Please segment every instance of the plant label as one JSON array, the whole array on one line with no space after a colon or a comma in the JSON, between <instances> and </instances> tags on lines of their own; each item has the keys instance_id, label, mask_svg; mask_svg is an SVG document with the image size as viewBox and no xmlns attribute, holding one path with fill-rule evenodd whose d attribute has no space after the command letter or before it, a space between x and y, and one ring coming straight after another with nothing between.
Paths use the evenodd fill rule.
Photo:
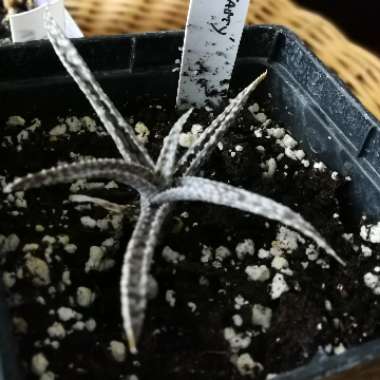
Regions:
<instances>
[{"instance_id":1,"label":"plant label","mask_svg":"<svg viewBox=\"0 0 380 380\"><path fill-rule=\"evenodd\" d=\"M186 28L177 98L177 107L181 109L192 107L202 107L207 106L218 107L227 93L240 42L249 5L249 0L191 0Z\"/></svg>"},{"instance_id":2,"label":"plant label","mask_svg":"<svg viewBox=\"0 0 380 380\"><path fill-rule=\"evenodd\" d=\"M69 38L79 38L84 37L84 35L68 11L66 9L64 10L65 16L65 35ZM36 0L36 5L41 6L49 3L50 0Z\"/></svg>"},{"instance_id":3,"label":"plant label","mask_svg":"<svg viewBox=\"0 0 380 380\"><path fill-rule=\"evenodd\" d=\"M46 33L43 20L43 13L48 5L50 10L50 11L60 27L64 30L66 35L72 38L84 36L69 14L65 9L63 0L56 0L52 1L46 0L36 0L37 7L32 10L10 16L10 23L12 39L13 42L24 42L46 38Z\"/></svg>"},{"instance_id":4,"label":"plant label","mask_svg":"<svg viewBox=\"0 0 380 380\"><path fill-rule=\"evenodd\" d=\"M66 9L64 10L65 14L65 35L69 38L80 38L85 37L83 33L72 17L69 12Z\"/></svg>"}]
</instances>

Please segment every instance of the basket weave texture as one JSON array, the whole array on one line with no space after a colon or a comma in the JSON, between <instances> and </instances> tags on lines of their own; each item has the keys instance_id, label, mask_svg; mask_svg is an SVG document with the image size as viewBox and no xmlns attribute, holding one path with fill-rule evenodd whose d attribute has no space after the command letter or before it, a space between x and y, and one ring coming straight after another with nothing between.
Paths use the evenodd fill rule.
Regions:
<instances>
[{"instance_id":1,"label":"basket weave texture","mask_svg":"<svg viewBox=\"0 0 380 380\"><path fill-rule=\"evenodd\" d=\"M277 24L286 26L292 30L308 43L321 60L337 73L342 80L346 82L353 92L372 113L380 119L380 60L373 54L353 43L329 21L319 15L301 8L290 0L251 0L247 22L251 24ZM188 9L188 0L65 0L66 5L86 35L104 35L177 29L184 27Z\"/></svg>"}]
</instances>

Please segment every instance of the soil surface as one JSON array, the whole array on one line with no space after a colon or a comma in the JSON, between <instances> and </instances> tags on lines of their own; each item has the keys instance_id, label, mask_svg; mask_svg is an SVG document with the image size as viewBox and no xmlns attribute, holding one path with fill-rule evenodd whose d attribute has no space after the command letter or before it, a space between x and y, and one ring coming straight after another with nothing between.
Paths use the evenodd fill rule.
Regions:
<instances>
[{"instance_id":1,"label":"soil surface","mask_svg":"<svg viewBox=\"0 0 380 380\"><path fill-rule=\"evenodd\" d=\"M328 355L340 354L350 347L380 336L380 309L375 285L368 286L362 278L370 273L376 283L380 251L379 246L363 240L359 234L360 226L350 224L344 200L344 192L349 180L304 156L302 149L275 121L269 121L261 108L252 103L211 156L201 175L266 195L291 207L313 224L348 264L345 268L313 246L311 242L277 223L230 209L202 204L180 204L168 219L156 252L152 274L158 284L158 292L149 303L138 356L128 354L120 318L119 285L121 261L137 215L138 199L133 191L109 181L84 182L9 195L0 194L1 216L0 221L3 281L8 290L15 334L19 343L19 357L27 379L159 380L236 380L244 378L265 379L307 363L318 353ZM18 176L52 166L61 161L71 162L84 157L119 157L112 142L99 123L83 115L54 120L23 120L19 118L0 121L0 172L3 184ZM176 116L165 99L155 102L142 100L127 105L125 113L136 128L145 135L149 132L147 147L155 158L163 140ZM67 199L77 192L131 205L122 224L121 217L89 204L74 204ZM182 146L195 137L200 127L192 128L193 124L207 125L210 114L200 112L195 115L182 139Z\"/></svg>"}]
</instances>

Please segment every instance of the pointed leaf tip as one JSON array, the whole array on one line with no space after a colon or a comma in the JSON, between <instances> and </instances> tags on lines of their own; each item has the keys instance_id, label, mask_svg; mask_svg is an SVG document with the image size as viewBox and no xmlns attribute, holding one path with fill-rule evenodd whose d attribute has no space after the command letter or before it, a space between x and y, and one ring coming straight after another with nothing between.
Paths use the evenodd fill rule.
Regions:
<instances>
[{"instance_id":1,"label":"pointed leaf tip","mask_svg":"<svg viewBox=\"0 0 380 380\"><path fill-rule=\"evenodd\" d=\"M179 161L176 168L177 174L194 175L215 147L217 143L229 129L233 124L251 94L267 76L267 69L249 85L242 90L230 103L218 117L205 129L197 140L182 157Z\"/></svg>"},{"instance_id":2,"label":"pointed leaf tip","mask_svg":"<svg viewBox=\"0 0 380 380\"><path fill-rule=\"evenodd\" d=\"M171 129L168 135L164 140L162 148L158 159L156 165L156 172L158 173L167 180L170 180L174 173L178 148L180 137L182 131L184 126L188 120L194 109L192 107L180 117L175 123Z\"/></svg>"},{"instance_id":3,"label":"pointed leaf tip","mask_svg":"<svg viewBox=\"0 0 380 380\"><path fill-rule=\"evenodd\" d=\"M132 330L128 330L130 331L127 331L127 340L130 353L134 355L137 355L138 353L136 342L134 334Z\"/></svg>"},{"instance_id":4,"label":"pointed leaf tip","mask_svg":"<svg viewBox=\"0 0 380 380\"><path fill-rule=\"evenodd\" d=\"M17 191L17 186L22 182L21 178L17 178L12 181L12 182L7 184L3 189L3 192L7 194L14 192L16 189Z\"/></svg>"},{"instance_id":5,"label":"pointed leaf tip","mask_svg":"<svg viewBox=\"0 0 380 380\"><path fill-rule=\"evenodd\" d=\"M7 194L12 192L12 184L7 184L3 189L3 193Z\"/></svg>"},{"instance_id":6,"label":"pointed leaf tip","mask_svg":"<svg viewBox=\"0 0 380 380\"><path fill-rule=\"evenodd\" d=\"M290 208L264 196L226 184L207 179L196 177L186 176L180 180L179 186L167 190L158 194L153 198L152 203L161 204L169 202L188 201L196 201L205 202L237 209L246 212L262 216L272 220L277 221L291 228L296 230L314 241L319 247L323 249L339 263L343 266L347 266L344 262L322 236L318 233L314 227L309 223L299 214L290 209Z\"/></svg>"},{"instance_id":7,"label":"pointed leaf tip","mask_svg":"<svg viewBox=\"0 0 380 380\"><path fill-rule=\"evenodd\" d=\"M123 326L127 337L129 348L132 353L137 353L137 343L142 329L147 301L148 277L150 267L152 262L152 258L162 224L169 209L165 204L158 208L152 208L150 204L141 201L140 215L128 244L122 267L122 272L120 284L121 304L121 310L123 321Z\"/></svg>"}]
</instances>

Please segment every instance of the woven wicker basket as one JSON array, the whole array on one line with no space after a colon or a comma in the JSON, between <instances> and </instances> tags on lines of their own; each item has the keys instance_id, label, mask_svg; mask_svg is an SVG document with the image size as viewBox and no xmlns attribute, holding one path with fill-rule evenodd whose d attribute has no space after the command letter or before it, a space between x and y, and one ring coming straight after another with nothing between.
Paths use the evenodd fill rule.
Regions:
<instances>
[{"instance_id":1,"label":"woven wicker basket","mask_svg":"<svg viewBox=\"0 0 380 380\"><path fill-rule=\"evenodd\" d=\"M374 55L357 45L349 41L335 26L325 19L296 5L290 0L251 0L251 5L248 17L248 23L259 24L280 24L290 28L312 47L318 56L344 80L363 103L374 115L380 118L380 60ZM120 34L130 32L135 32L165 30L184 28L188 7L188 0L65 0L68 7L86 35L97 35Z\"/></svg>"}]
</instances>

